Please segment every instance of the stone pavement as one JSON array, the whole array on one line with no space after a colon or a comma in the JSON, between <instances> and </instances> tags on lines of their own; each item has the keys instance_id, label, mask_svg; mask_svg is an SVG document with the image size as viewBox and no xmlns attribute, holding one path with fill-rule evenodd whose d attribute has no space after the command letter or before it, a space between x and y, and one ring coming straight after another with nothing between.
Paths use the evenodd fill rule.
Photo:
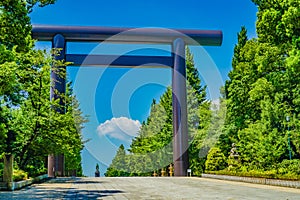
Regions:
<instances>
[{"instance_id":1,"label":"stone pavement","mask_svg":"<svg viewBox=\"0 0 300 200\"><path fill-rule=\"evenodd\" d=\"M238 200L242 199L249 200L265 199L280 200L300 200L300 189L297 189L255 184L236 182L202 178L188 177L132 177L104 178L59 178L51 180L41 184L36 184L18 191L10 192L0 192L0 199L56 199L108 199L128 199L132 200L149 199L205 199L214 199Z\"/></svg>"}]
</instances>

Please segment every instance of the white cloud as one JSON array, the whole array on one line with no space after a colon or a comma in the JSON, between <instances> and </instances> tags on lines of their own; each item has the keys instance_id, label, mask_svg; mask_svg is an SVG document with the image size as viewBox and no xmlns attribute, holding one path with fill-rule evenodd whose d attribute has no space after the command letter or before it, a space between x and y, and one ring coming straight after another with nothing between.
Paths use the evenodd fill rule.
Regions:
<instances>
[{"instance_id":1,"label":"white cloud","mask_svg":"<svg viewBox=\"0 0 300 200\"><path fill-rule=\"evenodd\" d=\"M139 121L137 120L133 120L125 117L121 117L119 118L113 118L110 120L108 120L101 124L97 127L97 131L100 136L106 136L117 139L125 141L129 141L130 140L137 135L141 125Z\"/></svg>"}]
</instances>

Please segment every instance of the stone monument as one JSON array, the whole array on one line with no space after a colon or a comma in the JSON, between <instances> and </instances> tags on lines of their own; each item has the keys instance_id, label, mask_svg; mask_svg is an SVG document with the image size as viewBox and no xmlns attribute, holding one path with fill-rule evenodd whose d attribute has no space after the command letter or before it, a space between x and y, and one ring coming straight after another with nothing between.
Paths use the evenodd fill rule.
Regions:
<instances>
[{"instance_id":1,"label":"stone monument","mask_svg":"<svg viewBox=\"0 0 300 200\"><path fill-rule=\"evenodd\" d=\"M95 177L100 177L100 174L98 162L96 166Z\"/></svg>"}]
</instances>

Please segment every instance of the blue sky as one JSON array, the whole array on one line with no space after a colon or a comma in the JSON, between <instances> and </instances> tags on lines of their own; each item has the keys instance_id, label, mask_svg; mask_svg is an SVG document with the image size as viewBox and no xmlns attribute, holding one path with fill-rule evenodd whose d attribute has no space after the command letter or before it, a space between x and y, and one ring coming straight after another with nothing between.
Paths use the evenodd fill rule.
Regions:
<instances>
[{"instance_id":1,"label":"blue sky","mask_svg":"<svg viewBox=\"0 0 300 200\"><path fill-rule=\"evenodd\" d=\"M246 26L249 38L256 37L255 26L257 7L249 0L212 0L208 1L200 0L153 0L149 1L133 0L122 1L112 0L87 0L83 1L73 0L58 0L56 4L47 6L43 8L36 8L30 15L33 24L68 25L95 26L128 27L138 28L153 27L177 29L192 29L223 30L223 43L221 47L191 47L196 66L200 73L202 81L208 86L208 98L213 100L219 97L218 88L224 83L231 68L231 60L234 46L237 41L237 34L242 26ZM83 134L85 139L90 139L82 153L84 175L93 176L97 162L101 165L100 169L102 176L111 161L119 145L123 143L128 148L131 139L135 136L139 126L148 116L151 102L153 98L158 99L162 95L166 88L171 82L171 69L137 69L82 67L68 67L69 80L73 82L74 91L80 102L82 111L89 116L90 122L86 124ZM72 44L67 45L67 51L74 53L136 54L147 54L164 55L170 51L170 47L165 45L134 45L130 46L111 44ZM50 43L38 43L38 48L49 48Z\"/></svg>"}]
</instances>

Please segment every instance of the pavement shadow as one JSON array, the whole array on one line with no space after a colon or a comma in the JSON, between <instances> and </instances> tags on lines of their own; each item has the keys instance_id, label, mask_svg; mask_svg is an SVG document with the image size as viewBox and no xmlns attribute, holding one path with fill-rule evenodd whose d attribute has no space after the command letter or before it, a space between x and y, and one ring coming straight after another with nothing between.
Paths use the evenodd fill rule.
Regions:
<instances>
[{"instance_id":1,"label":"pavement shadow","mask_svg":"<svg viewBox=\"0 0 300 200\"><path fill-rule=\"evenodd\" d=\"M11 192L7 191L8 192L0 192L0 199L25 199L23 200L32 199L89 199L94 200L98 199L102 197L113 196L119 193L125 193L121 190L89 190L90 186L83 186L84 190L74 186L73 184L100 184L104 182L101 180L83 180L79 178L56 178L54 179L50 179L44 184L36 184L26 187L22 189Z\"/></svg>"},{"instance_id":2,"label":"pavement shadow","mask_svg":"<svg viewBox=\"0 0 300 200\"><path fill-rule=\"evenodd\" d=\"M7 199L5 200L12 199L21 199L25 200L30 199L89 199L94 200L98 199L102 197L113 196L116 194L120 193L124 193L123 191L119 190L80 190L73 188L52 188L54 189L38 188L40 189L36 189L29 191L22 190L13 192L1 192L0 195L0 199ZM66 189L68 190L66 193Z\"/></svg>"},{"instance_id":3,"label":"pavement shadow","mask_svg":"<svg viewBox=\"0 0 300 200\"><path fill-rule=\"evenodd\" d=\"M73 183L78 184L97 184L106 183L103 181L97 181L90 180L86 181L76 181Z\"/></svg>"},{"instance_id":4,"label":"pavement shadow","mask_svg":"<svg viewBox=\"0 0 300 200\"><path fill-rule=\"evenodd\" d=\"M61 177L57 178L50 178L46 181L44 182L48 183L55 184L57 183L62 184L67 184L75 182L78 180L79 180L79 178L65 177Z\"/></svg>"},{"instance_id":5,"label":"pavement shadow","mask_svg":"<svg viewBox=\"0 0 300 200\"><path fill-rule=\"evenodd\" d=\"M35 199L61 199L62 196L63 198L65 191L73 188L55 187L50 188L52 189L45 187L41 187L29 186L31 187L27 187L20 190L12 191L14 192L8 191L0 193L0 199L14 199L19 200Z\"/></svg>"},{"instance_id":6,"label":"pavement shadow","mask_svg":"<svg viewBox=\"0 0 300 200\"><path fill-rule=\"evenodd\" d=\"M66 194L63 199L88 199L95 200L100 198L101 197L113 196L116 194L120 193L124 193L123 191L119 190L73 190L73 191Z\"/></svg>"}]
</instances>

